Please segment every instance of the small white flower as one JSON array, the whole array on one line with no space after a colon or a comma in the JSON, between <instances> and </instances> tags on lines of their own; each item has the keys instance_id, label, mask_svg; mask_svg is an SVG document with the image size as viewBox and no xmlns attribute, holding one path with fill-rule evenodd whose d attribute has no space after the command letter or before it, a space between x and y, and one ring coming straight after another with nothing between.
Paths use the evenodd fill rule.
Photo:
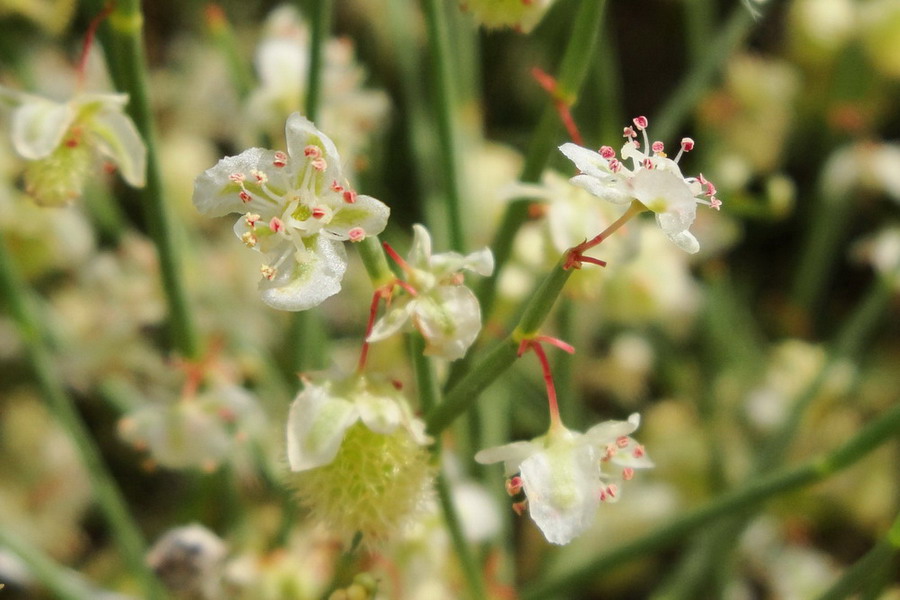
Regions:
<instances>
[{"instance_id":1,"label":"small white flower","mask_svg":"<svg viewBox=\"0 0 900 600\"><path fill-rule=\"evenodd\" d=\"M339 155L332 141L301 114L295 113L288 118L286 126L287 153L252 147L237 156L223 158L195 180L193 203L202 214L215 217L233 213L243 214L234 225L235 235L248 246L266 255L268 261L261 266L260 292L263 301L274 308L292 311L307 310L338 292L346 266L345 241L360 241L368 235L376 235L384 229L389 215L388 207L372 197L357 194L344 179Z\"/></svg>"},{"instance_id":2,"label":"small white flower","mask_svg":"<svg viewBox=\"0 0 900 600\"><path fill-rule=\"evenodd\" d=\"M413 415L403 395L391 382L361 375L355 375L347 379L338 381L327 380L320 384L305 380L303 390L297 395L290 408L287 425L287 455L290 469L295 472L305 471L329 464L337 455L348 429L359 421L367 428L376 433L387 435L402 427L408 431L415 442L425 446L429 440L424 431L424 423Z\"/></svg>"},{"instance_id":3,"label":"small white flower","mask_svg":"<svg viewBox=\"0 0 900 600\"><path fill-rule=\"evenodd\" d=\"M26 189L39 204L60 205L79 197L89 172L90 164L96 154L108 158L119 170L124 180L134 187L143 187L145 183L146 149L139 132L124 111L129 96L123 94L81 93L62 103L0 86L0 101L14 107L11 114L11 135L14 148L19 155L32 162L34 168L26 172Z\"/></svg>"},{"instance_id":4,"label":"small white flower","mask_svg":"<svg viewBox=\"0 0 900 600\"><path fill-rule=\"evenodd\" d=\"M654 466L642 448L630 435L639 425L639 415L635 413L626 421L608 421L596 425L583 434L561 426L551 427L547 434L527 442L522 441L480 451L475 456L476 461L483 464L504 462L506 477L512 477L507 488L513 496L524 490L531 517L552 544L566 544L586 530L593 521L598 504L602 501L617 501L620 494L619 482L632 478L635 468L646 468ZM605 465L617 467L617 471L604 472Z\"/></svg>"},{"instance_id":5,"label":"small white flower","mask_svg":"<svg viewBox=\"0 0 900 600\"><path fill-rule=\"evenodd\" d=\"M559 150L574 163L581 173L570 179L571 183L585 189L596 196L614 203L626 205L636 201L656 214L657 223L670 240L687 252L696 253L699 249L699 242L688 230L696 217L696 204L704 204L718 210L722 202L715 197L715 186L701 175L696 178L683 176L678 165L681 155L694 147L694 141L685 137L681 142L681 147L674 160L667 157L662 142L656 141L651 144L647 134L647 118L638 116L634 121L636 127L626 127L624 131L626 142L622 148L620 161L611 147L605 146L596 152L572 143L563 144ZM643 147L637 142L635 129L642 131ZM625 167L624 160L631 160L631 168Z\"/></svg>"},{"instance_id":6,"label":"small white flower","mask_svg":"<svg viewBox=\"0 0 900 600\"><path fill-rule=\"evenodd\" d=\"M408 286L404 288L408 292L392 299L390 309L373 327L366 341L376 342L389 337L411 322L427 341L426 354L454 360L462 357L476 338L481 328L481 314L477 298L462 282L461 271L465 269L486 276L492 274L494 263L492 253L486 248L465 256L455 252L432 255L430 234L419 224L413 226L414 238L407 262L403 266Z\"/></svg>"}]
</instances>

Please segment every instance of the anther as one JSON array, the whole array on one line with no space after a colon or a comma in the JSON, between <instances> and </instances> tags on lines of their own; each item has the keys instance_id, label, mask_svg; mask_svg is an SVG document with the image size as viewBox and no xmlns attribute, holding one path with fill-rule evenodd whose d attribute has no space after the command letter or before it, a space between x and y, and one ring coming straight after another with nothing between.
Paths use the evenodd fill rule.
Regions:
<instances>
[{"instance_id":1,"label":"anther","mask_svg":"<svg viewBox=\"0 0 900 600\"><path fill-rule=\"evenodd\" d=\"M319 171L324 171L327 167L327 163L325 159L321 157L317 157L312 160L311 163L314 168Z\"/></svg>"},{"instance_id":2,"label":"anther","mask_svg":"<svg viewBox=\"0 0 900 600\"><path fill-rule=\"evenodd\" d=\"M606 159L611 159L615 157L615 151L612 147L608 146L603 146L598 150L601 156Z\"/></svg>"},{"instance_id":3,"label":"anther","mask_svg":"<svg viewBox=\"0 0 900 600\"><path fill-rule=\"evenodd\" d=\"M648 170L653 169L654 165L653 166L653 161L649 158L645 158L642 162L643 167Z\"/></svg>"},{"instance_id":4,"label":"anther","mask_svg":"<svg viewBox=\"0 0 900 600\"><path fill-rule=\"evenodd\" d=\"M664 150L664 146L663 142L659 141L654 141L651 146L652 151L655 153L662 153Z\"/></svg>"},{"instance_id":5,"label":"anther","mask_svg":"<svg viewBox=\"0 0 900 600\"><path fill-rule=\"evenodd\" d=\"M257 244L258 240L257 236L252 231L248 231L243 233L241 237L242 242L248 247L253 248Z\"/></svg>"},{"instance_id":6,"label":"anther","mask_svg":"<svg viewBox=\"0 0 900 600\"><path fill-rule=\"evenodd\" d=\"M325 209L321 207L314 207L311 212L311 216L316 219L320 219L324 217L326 213Z\"/></svg>"},{"instance_id":7,"label":"anther","mask_svg":"<svg viewBox=\"0 0 900 600\"><path fill-rule=\"evenodd\" d=\"M616 444L618 448L624 448L628 446L629 445L629 441L627 437L625 436L621 436L616 439Z\"/></svg>"},{"instance_id":8,"label":"anther","mask_svg":"<svg viewBox=\"0 0 900 600\"><path fill-rule=\"evenodd\" d=\"M349 189L343 191L343 201L349 204L352 204L356 202L357 194L354 190Z\"/></svg>"},{"instance_id":9,"label":"anther","mask_svg":"<svg viewBox=\"0 0 900 600\"><path fill-rule=\"evenodd\" d=\"M633 138L637 136L637 135L633 128L629 126L628 126L623 129L623 137L629 138Z\"/></svg>"},{"instance_id":10,"label":"anther","mask_svg":"<svg viewBox=\"0 0 900 600\"><path fill-rule=\"evenodd\" d=\"M235 182L239 183L245 181L246 176L242 173L231 173L228 178L233 182Z\"/></svg>"},{"instance_id":11,"label":"anther","mask_svg":"<svg viewBox=\"0 0 900 600\"><path fill-rule=\"evenodd\" d=\"M681 149L685 152L689 152L693 150L695 144L694 140L688 137L686 137L681 140Z\"/></svg>"},{"instance_id":12,"label":"anther","mask_svg":"<svg viewBox=\"0 0 900 600\"><path fill-rule=\"evenodd\" d=\"M274 267L267 265L261 265L260 270L261 274L268 280L273 280L277 272L277 271Z\"/></svg>"},{"instance_id":13,"label":"anther","mask_svg":"<svg viewBox=\"0 0 900 600\"><path fill-rule=\"evenodd\" d=\"M349 230L348 233L349 240L352 242L359 242L365 239L366 233L364 229L360 227L354 227Z\"/></svg>"},{"instance_id":14,"label":"anther","mask_svg":"<svg viewBox=\"0 0 900 600\"><path fill-rule=\"evenodd\" d=\"M252 200L252 196L245 190L241 190L239 194L239 197L243 203L248 203Z\"/></svg>"},{"instance_id":15,"label":"anther","mask_svg":"<svg viewBox=\"0 0 900 600\"><path fill-rule=\"evenodd\" d=\"M622 165L620 161L614 158L610 159L608 164L611 172L616 173L622 169Z\"/></svg>"},{"instance_id":16,"label":"anther","mask_svg":"<svg viewBox=\"0 0 900 600\"><path fill-rule=\"evenodd\" d=\"M246 224L250 227L255 227L256 223L260 220L261 216L259 214L251 213L246 213L244 216Z\"/></svg>"},{"instance_id":17,"label":"anther","mask_svg":"<svg viewBox=\"0 0 900 600\"><path fill-rule=\"evenodd\" d=\"M639 130L643 130L647 128L648 124L648 119L644 116L638 116L633 119L633 123Z\"/></svg>"},{"instance_id":18,"label":"anther","mask_svg":"<svg viewBox=\"0 0 900 600\"><path fill-rule=\"evenodd\" d=\"M285 227L283 222L277 217L273 217L269 223L269 227L272 232L277 233L284 231Z\"/></svg>"},{"instance_id":19,"label":"anther","mask_svg":"<svg viewBox=\"0 0 900 600\"><path fill-rule=\"evenodd\" d=\"M710 200L710 207L718 211L721 207L722 203L722 201L717 198L713 197Z\"/></svg>"},{"instance_id":20,"label":"anther","mask_svg":"<svg viewBox=\"0 0 900 600\"><path fill-rule=\"evenodd\" d=\"M312 158L317 158L322 156L321 148L317 146L313 145L307 145L304 149L304 156Z\"/></svg>"},{"instance_id":21,"label":"anther","mask_svg":"<svg viewBox=\"0 0 900 600\"><path fill-rule=\"evenodd\" d=\"M629 467L625 467L622 472L622 475L623 479L627 481L633 479L635 472L633 468Z\"/></svg>"},{"instance_id":22,"label":"anther","mask_svg":"<svg viewBox=\"0 0 900 600\"><path fill-rule=\"evenodd\" d=\"M345 189L335 180L331 183L331 187L332 191L339 193L343 191Z\"/></svg>"},{"instance_id":23,"label":"anther","mask_svg":"<svg viewBox=\"0 0 900 600\"><path fill-rule=\"evenodd\" d=\"M512 506L513 511L519 516L523 515L527 507L527 500L524 501L513 503Z\"/></svg>"},{"instance_id":24,"label":"anther","mask_svg":"<svg viewBox=\"0 0 900 600\"><path fill-rule=\"evenodd\" d=\"M263 184L267 183L268 179L267 174L261 171L255 169L251 171L251 175L255 178L258 183Z\"/></svg>"},{"instance_id":25,"label":"anther","mask_svg":"<svg viewBox=\"0 0 900 600\"><path fill-rule=\"evenodd\" d=\"M278 168L286 167L287 162L287 156L284 152L276 151L274 155L273 165Z\"/></svg>"},{"instance_id":26,"label":"anther","mask_svg":"<svg viewBox=\"0 0 900 600\"><path fill-rule=\"evenodd\" d=\"M637 445L634 450L632 454L634 458L642 458L645 454L645 450L643 445Z\"/></svg>"},{"instance_id":27,"label":"anther","mask_svg":"<svg viewBox=\"0 0 900 600\"><path fill-rule=\"evenodd\" d=\"M520 476L514 476L506 480L506 491L509 496L514 496L518 494L522 491L523 486L523 482Z\"/></svg>"}]
</instances>

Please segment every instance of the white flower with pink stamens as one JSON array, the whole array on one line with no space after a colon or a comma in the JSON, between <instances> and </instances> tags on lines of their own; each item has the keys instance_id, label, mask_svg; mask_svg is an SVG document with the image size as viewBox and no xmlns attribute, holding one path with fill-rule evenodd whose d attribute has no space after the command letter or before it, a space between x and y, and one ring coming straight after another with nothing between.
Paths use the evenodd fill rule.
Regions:
<instances>
[{"instance_id":1,"label":"white flower with pink stamens","mask_svg":"<svg viewBox=\"0 0 900 600\"><path fill-rule=\"evenodd\" d=\"M526 501L513 504L518 513L527 505L531 517L542 531L549 542L556 544L566 544L590 527L600 502L616 502L620 497L621 483L634 477L634 469L652 467L653 463L646 455L644 448L629 436L639 425L639 415L634 413L625 421L608 421L596 425L583 434L566 428L559 422L544 435L529 441L521 441L480 451L475 456L476 461L483 464L504 462L506 476L510 478L506 489L513 497L524 491Z\"/></svg>"},{"instance_id":2,"label":"white flower with pink stamens","mask_svg":"<svg viewBox=\"0 0 900 600\"><path fill-rule=\"evenodd\" d=\"M380 201L352 190L343 175L340 158L332 141L298 112L288 118L286 126L287 153L252 147L237 156L223 158L195 180L193 203L201 213L214 217L234 213L242 214L234 226L235 234L249 247L266 255L267 261L261 267L260 294L265 303L280 310L299 311L309 309L338 292L346 266L345 241L359 242L369 235L377 235L385 228L390 209Z\"/></svg>"},{"instance_id":3,"label":"white flower with pink stamens","mask_svg":"<svg viewBox=\"0 0 900 600\"><path fill-rule=\"evenodd\" d=\"M606 145L596 152L569 142L560 146L561 152L572 161L581 172L569 181L601 198L617 204L629 204L636 201L656 214L657 223L670 240L687 252L696 253L699 249L699 242L688 230L696 218L696 204L704 204L718 210L722 203L715 195L715 186L701 175L697 177L684 177L678 164L683 153L693 149L694 141L690 138L683 138L678 152L674 159L668 158L661 141L650 142L647 132L648 119L642 116L633 120L634 126L624 128L625 143L621 150L621 159L617 158L612 148ZM643 143L638 142L636 130L641 132ZM631 168L625 167L625 161L631 161Z\"/></svg>"}]
</instances>

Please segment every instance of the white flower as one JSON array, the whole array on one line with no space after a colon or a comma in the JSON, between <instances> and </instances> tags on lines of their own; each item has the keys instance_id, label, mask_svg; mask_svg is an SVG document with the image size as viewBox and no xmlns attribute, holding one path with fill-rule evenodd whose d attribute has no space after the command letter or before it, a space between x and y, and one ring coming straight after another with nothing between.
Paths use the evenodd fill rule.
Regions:
<instances>
[{"instance_id":1,"label":"white flower","mask_svg":"<svg viewBox=\"0 0 900 600\"><path fill-rule=\"evenodd\" d=\"M235 233L247 246L266 254L268 261L261 266L260 292L263 301L274 308L293 311L305 310L317 305L340 290L346 263L343 241L360 241L368 235L376 235L384 229L389 215L389 208L376 199L355 193L343 176L339 155L332 141L304 117L295 112L288 119L286 126L287 153L252 147L237 156L223 158L195 180L193 201L199 212L209 216L221 216L231 213L243 213L234 226Z\"/></svg>"},{"instance_id":2,"label":"white flower","mask_svg":"<svg viewBox=\"0 0 900 600\"><path fill-rule=\"evenodd\" d=\"M573 162L581 172L569 181L587 190L596 196L617 204L629 204L636 201L656 214L657 223L671 241L687 252L697 253L700 245L688 229L695 219L698 202L718 209L722 202L715 197L715 186L701 175L696 178L683 176L678 165L682 153L692 149L695 143L689 138L683 138L681 148L674 160L667 158L662 142L657 141L650 143L646 132L647 120L644 116L633 119L636 127L643 135L643 150L636 140L637 134L631 126L624 129L626 141L621 151L622 160L631 160L631 169L618 160L612 147L605 146L596 152L571 143L562 144L560 151Z\"/></svg>"},{"instance_id":3,"label":"white flower","mask_svg":"<svg viewBox=\"0 0 900 600\"><path fill-rule=\"evenodd\" d=\"M145 185L146 151L142 138L131 120L123 111L129 97L124 94L78 93L67 102L62 103L0 86L0 101L14 107L11 114L11 137L16 153L33 163L26 173L26 189L40 205L62 205L80 196L93 159L97 155L108 158L119 170L124 180L135 188Z\"/></svg>"},{"instance_id":4,"label":"white flower","mask_svg":"<svg viewBox=\"0 0 900 600\"><path fill-rule=\"evenodd\" d=\"M494 264L491 252L486 248L465 256L455 252L432 255L430 234L419 224L413 226L414 238L407 262L401 265L406 273L406 291L415 291L392 299L390 309L373 327L366 341L374 342L386 339L411 322L428 342L424 353L452 360L462 357L476 338L481 328L481 314L477 298L462 282L461 270L466 269L484 276L492 274Z\"/></svg>"},{"instance_id":5,"label":"white flower","mask_svg":"<svg viewBox=\"0 0 900 600\"><path fill-rule=\"evenodd\" d=\"M359 421L372 432L388 435L400 428L406 429L417 444L425 445L430 441L424 432L424 422L414 417L402 393L395 388L392 382L359 375L355 375L347 379L338 381L325 380L321 385L305 380L303 390L297 395L290 408L287 426L287 456L291 471L297 472L304 471L330 464L337 455L348 429Z\"/></svg>"},{"instance_id":6,"label":"white flower","mask_svg":"<svg viewBox=\"0 0 900 600\"><path fill-rule=\"evenodd\" d=\"M531 441L513 443L480 451L475 456L476 461L485 465L504 461L506 476L521 475L511 478L508 490L514 495L521 489L525 493L530 515L550 543L567 544L592 524L599 501L617 501L620 493L618 481L631 479L635 468L646 468L654 466L638 443L628 435L639 426L639 415L635 413L626 421L608 421L596 425L583 434L569 430L562 426L552 427L548 433ZM619 467L618 472L604 472L604 464Z\"/></svg>"}]
</instances>

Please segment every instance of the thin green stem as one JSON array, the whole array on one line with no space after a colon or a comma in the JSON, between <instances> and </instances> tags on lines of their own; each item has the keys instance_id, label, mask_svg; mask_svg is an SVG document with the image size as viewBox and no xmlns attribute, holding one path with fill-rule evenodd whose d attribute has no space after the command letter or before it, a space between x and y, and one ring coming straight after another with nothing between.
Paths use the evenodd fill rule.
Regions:
<instances>
[{"instance_id":1,"label":"thin green stem","mask_svg":"<svg viewBox=\"0 0 900 600\"><path fill-rule=\"evenodd\" d=\"M25 563L33 576L40 582L42 587L53 593L53 597L62 600L90 600L97 597L97 590L92 588L76 573L57 563L50 557L8 529L0 529L0 547L11 552Z\"/></svg>"},{"instance_id":2,"label":"thin green stem","mask_svg":"<svg viewBox=\"0 0 900 600\"><path fill-rule=\"evenodd\" d=\"M587 585L596 578L598 573L607 574L614 568L631 560L647 555L705 527L715 520L743 510L754 508L768 499L822 480L850 466L884 443L896 437L900 428L900 405L896 405L866 426L844 445L833 451L796 467L784 470L752 481L745 486L725 494L681 516L640 538L622 545L564 574L536 584L525 590L521 596L522 600L534 600L550 597L563 592L570 593Z\"/></svg>"},{"instance_id":3,"label":"thin green stem","mask_svg":"<svg viewBox=\"0 0 900 600\"><path fill-rule=\"evenodd\" d=\"M309 120L314 121L318 116L318 111L320 106L323 56L325 41L330 31L331 26L332 4L331 0L317 0L311 3L310 14L311 36L310 44L309 63L306 86L305 109L306 115Z\"/></svg>"},{"instance_id":4,"label":"thin green stem","mask_svg":"<svg viewBox=\"0 0 900 600\"><path fill-rule=\"evenodd\" d=\"M241 51L238 47L236 36L222 8L216 4L209 4L206 8L206 22L209 31L226 61L230 78L239 98L244 99L249 95L254 86L254 76L249 64L243 57Z\"/></svg>"},{"instance_id":5,"label":"thin green stem","mask_svg":"<svg viewBox=\"0 0 900 600\"><path fill-rule=\"evenodd\" d=\"M890 565L900 554L900 515L898 515L886 535L874 547L855 563L821 596L818 600L840 600L864 589L870 583L873 573L879 573Z\"/></svg>"},{"instance_id":6,"label":"thin green stem","mask_svg":"<svg viewBox=\"0 0 900 600\"><path fill-rule=\"evenodd\" d=\"M449 485L443 472L439 471L436 480L438 496L455 551L464 575L470 597L474 600L479 600L487 597L481 571L470 547L464 536L460 520L454 505ZM416 377L419 398L422 410L431 410L438 404L440 395L439 387L431 360L424 355L425 343L421 335L413 332L409 337L409 350ZM437 460L440 452L440 444L437 437L432 449Z\"/></svg>"},{"instance_id":7,"label":"thin green stem","mask_svg":"<svg viewBox=\"0 0 900 600\"><path fill-rule=\"evenodd\" d=\"M437 110L437 125L440 148L441 166L445 183L445 202L450 244L453 249L461 252L465 250L466 239L462 214L462 201L460 189L460 160L458 150L458 135L454 117L454 109L456 105L456 92L453 80L454 68L452 62L448 29L445 13L446 3L439 0L421 0L426 23L428 44L431 56L433 84L432 96Z\"/></svg>"},{"instance_id":8,"label":"thin green stem","mask_svg":"<svg viewBox=\"0 0 900 600\"><path fill-rule=\"evenodd\" d=\"M131 515L115 481L109 472L91 434L66 391L58 370L46 346L42 323L27 300L27 288L8 252L2 231L0 231L0 288L19 331L40 390L52 414L67 433L88 473L96 501L108 524L110 534L116 542L126 565L140 583L146 598L161 598L157 580L144 562L145 543L142 535Z\"/></svg>"},{"instance_id":9,"label":"thin green stem","mask_svg":"<svg viewBox=\"0 0 900 600\"><path fill-rule=\"evenodd\" d=\"M557 76L557 91L559 96L566 99L571 105L575 104L593 56L603 25L603 18L606 4L606 0L592 0L587 2L581 2L573 23L573 28ZM531 200L520 198L511 202L503 215L500 226L491 246L495 261L495 269L491 276L483 279L475 292L485 319L489 318L496 298L497 282L501 272L510 257L514 240L518 231L528 218L528 210ZM551 99L547 105L531 138L520 179L526 182L538 182L553 151L559 143L559 133L562 127L556 107Z\"/></svg>"},{"instance_id":10,"label":"thin green stem","mask_svg":"<svg viewBox=\"0 0 900 600\"><path fill-rule=\"evenodd\" d=\"M178 242L174 218L164 196L156 144L155 126L150 105L146 66L142 36L143 20L139 0L118 0L112 12L101 30L101 36L110 65L110 71L117 89L129 95L128 111L143 139L147 149L146 185L140 192L140 201L150 235L156 246L159 259L162 282L168 305L169 331L174 348L185 358L196 359L200 355L201 347L194 320L190 311L184 277L180 267ZM91 4L99 10L104 4L99 0L94 0Z\"/></svg>"},{"instance_id":11,"label":"thin green stem","mask_svg":"<svg viewBox=\"0 0 900 600\"><path fill-rule=\"evenodd\" d=\"M362 261L371 280L375 288L380 288L394 279L394 275L391 270L379 239L377 236L369 236L355 246L358 250Z\"/></svg>"}]
</instances>

